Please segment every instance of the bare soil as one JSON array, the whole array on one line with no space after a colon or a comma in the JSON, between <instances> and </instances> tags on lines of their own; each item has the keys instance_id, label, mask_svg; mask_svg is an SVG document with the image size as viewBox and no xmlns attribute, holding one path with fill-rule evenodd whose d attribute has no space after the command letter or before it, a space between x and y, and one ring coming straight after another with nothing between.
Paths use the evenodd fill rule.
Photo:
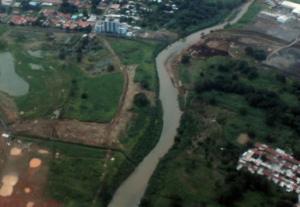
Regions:
<instances>
[{"instance_id":1,"label":"bare soil","mask_svg":"<svg viewBox=\"0 0 300 207\"><path fill-rule=\"evenodd\" d=\"M241 134L240 134L237 140L238 143L243 144L243 145L247 143L250 139L248 135L249 134L245 134L243 133Z\"/></svg>"},{"instance_id":2,"label":"bare soil","mask_svg":"<svg viewBox=\"0 0 300 207\"><path fill-rule=\"evenodd\" d=\"M47 176L48 166L38 163L44 161L49 161L52 156L51 154L47 155L41 155L41 159L36 160L31 158L33 155L33 153L38 153L38 149L36 145L32 145L28 148L24 148L20 143L14 143L12 147L6 147L3 153L4 161L4 165L2 162L0 176L2 180L2 185L4 182L7 186L5 191L0 191L5 193L4 194L0 193L0 206L25 207L32 202L34 207L58 207L62 205L53 199L45 198L43 189L47 181ZM22 149L22 154L18 155L19 156L10 155L10 151L14 148ZM38 166L38 164L41 164L38 168L30 168L29 164L31 160L34 160L30 163L35 165L33 166Z\"/></svg>"}]
</instances>

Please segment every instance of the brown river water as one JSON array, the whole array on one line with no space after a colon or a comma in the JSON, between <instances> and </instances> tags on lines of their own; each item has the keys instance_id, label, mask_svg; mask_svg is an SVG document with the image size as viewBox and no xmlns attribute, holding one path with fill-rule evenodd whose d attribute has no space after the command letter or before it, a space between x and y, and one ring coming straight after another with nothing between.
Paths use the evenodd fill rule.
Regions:
<instances>
[{"instance_id":1,"label":"brown river water","mask_svg":"<svg viewBox=\"0 0 300 207\"><path fill-rule=\"evenodd\" d=\"M155 169L159 161L168 151L172 147L176 133L176 129L179 127L179 123L182 112L180 111L178 102L177 91L174 87L165 66L168 60L176 53L200 40L202 34L209 34L211 30L216 30L223 29L228 22L226 22L197 32L190 35L184 39L178 41L170 45L166 48L157 56L156 61L160 86L160 100L161 100L164 113L163 118L164 123L162 133L159 141L155 148L148 154L135 170L122 184L117 190L112 200L109 205L109 207L137 207L146 190L149 180ZM249 7L253 2L252 0L242 6L237 16L231 21L228 23L232 24L236 23L247 11Z\"/></svg>"}]
</instances>

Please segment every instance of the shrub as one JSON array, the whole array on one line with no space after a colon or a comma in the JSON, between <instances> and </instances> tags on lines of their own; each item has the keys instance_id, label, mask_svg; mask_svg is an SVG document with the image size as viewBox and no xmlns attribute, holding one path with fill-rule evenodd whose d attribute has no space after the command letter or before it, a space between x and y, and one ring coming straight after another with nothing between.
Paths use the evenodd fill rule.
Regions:
<instances>
[{"instance_id":1,"label":"shrub","mask_svg":"<svg viewBox=\"0 0 300 207\"><path fill-rule=\"evenodd\" d=\"M115 69L115 68L111 63L108 67L107 71L109 72L113 72Z\"/></svg>"},{"instance_id":2,"label":"shrub","mask_svg":"<svg viewBox=\"0 0 300 207\"><path fill-rule=\"evenodd\" d=\"M134 104L138 106L139 107L146 107L144 106L148 105L149 102L146 95L143 93L139 93L135 95L134 98Z\"/></svg>"},{"instance_id":3,"label":"shrub","mask_svg":"<svg viewBox=\"0 0 300 207\"><path fill-rule=\"evenodd\" d=\"M187 64L190 63L190 56L188 54L184 54L182 57L181 61L183 64Z\"/></svg>"}]
</instances>

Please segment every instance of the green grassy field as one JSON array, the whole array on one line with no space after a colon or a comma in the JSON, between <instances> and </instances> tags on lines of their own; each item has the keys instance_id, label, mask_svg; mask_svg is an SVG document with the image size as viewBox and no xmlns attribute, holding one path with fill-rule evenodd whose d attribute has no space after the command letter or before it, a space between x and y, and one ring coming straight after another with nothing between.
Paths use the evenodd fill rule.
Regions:
<instances>
[{"instance_id":1,"label":"green grassy field","mask_svg":"<svg viewBox=\"0 0 300 207\"><path fill-rule=\"evenodd\" d=\"M29 83L30 87L29 93L23 96L14 98L22 119L47 118L52 118L55 110L61 110L61 117L68 119L76 119L81 121L85 121L105 123L110 122L113 117L118 106L124 83L123 76L118 70L111 73L104 71L92 77L83 72L83 68L93 68L98 61L111 59L112 56L105 47L101 47L82 54L89 58L84 58L81 63L76 63L76 57L71 56L66 58L66 60L60 60L58 57L59 44L53 43L49 44L44 33L36 33L19 31L11 28L4 33L10 35L7 51L13 55L17 73ZM70 39L69 43L73 45L79 41L80 35L73 35L73 36L57 39ZM29 50L36 52L41 51L40 56L33 56L27 51ZM41 66L42 70L33 69L30 64ZM83 99L81 94L86 94L87 98Z\"/></svg>"},{"instance_id":2,"label":"green grassy field","mask_svg":"<svg viewBox=\"0 0 300 207\"><path fill-rule=\"evenodd\" d=\"M245 15L235 24L231 26L230 25L230 29L240 29L248 25L255 23L256 19L257 16L262 9L263 8L261 4L260 5L259 0L255 0L255 1L249 8Z\"/></svg>"},{"instance_id":3,"label":"green grassy field","mask_svg":"<svg viewBox=\"0 0 300 207\"><path fill-rule=\"evenodd\" d=\"M153 52L157 50L160 46L159 42L151 41L147 41L135 40L125 39L107 38L107 39L121 60L124 65L138 65L136 72L135 81L138 82L143 81L147 82L148 88L146 88L153 91L157 91L156 72L155 63L154 59Z\"/></svg>"},{"instance_id":4,"label":"green grassy field","mask_svg":"<svg viewBox=\"0 0 300 207\"><path fill-rule=\"evenodd\" d=\"M92 78L88 78L84 77L82 79L78 79L76 86L73 86L74 90L74 94L67 103L64 108L64 112L63 116L67 118L78 119L84 121L110 122L114 115L117 108L118 108L120 96L121 96L124 82L123 75L121 72L110 74ZM87 94L87 99L82 98L82 94Z\"/></svg>"}]
</instances>

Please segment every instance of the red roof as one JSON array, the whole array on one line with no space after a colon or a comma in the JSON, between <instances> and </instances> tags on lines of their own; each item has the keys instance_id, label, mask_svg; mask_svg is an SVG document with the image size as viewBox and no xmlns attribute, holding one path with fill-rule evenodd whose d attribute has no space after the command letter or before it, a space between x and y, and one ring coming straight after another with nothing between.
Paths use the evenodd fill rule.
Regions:
<instances>
[{"instance_id":1,"label":"red roof","mask_svg":"<svg viewBox=\"0 0 300 207\"><path fill-rule=\"evenodd\" d=\"M24 26L25 25L29 22L34 22L38 19L37 18L31 17L27 17L23 22Z\"/></svg>"},{"instance_id":2,"label":"red roof","mask_svg":"<svg viewBox=\"0 0 300 207\"><path fill-rule=\"evenodd\" d=\"M83 27L84 28L90 25L90 23L88 22L84 22L78 21L77 23L79 27Z\"/></svg>"},{"instance_id":3,"label":"red roof","mask_svg":"<svg viewBox=\"0 0 300 207\"><path fill-rule=\"evenodd\" d=\"M57 19L51 19L51 22L55 25L60 21Z\"/></svg>"},{"instance_id":4,"label":"red roof","mask_svg":"<svg viewBox=\"0 0 300 207\"><path fill-rule=\"evenodd\" d=\"M65 28L69 27L72 22L71 20L67 21L63 26L63 28Z\"/></svg>"},{"instance_id":5,"label":"red roof","mask_svg":"<svg viewBox=\"0 0 300 207\"><path fill-rule=\"evenodd\" d=\"M12 22L15 24L21 24L24 19L24 17L20 16L13 16L11 20L9 21Z\"/></svg>"},{"instance_id":6,"label":"red roof","mask_svg":"<svg viewBox=\"0 0 300 207\"><path fill-rule=\"evenodd\" d=\"M47 17L50 16L54 11L55 10L44 9L46 10L42 10L42 12L46 18Z\"/></svg>"},{"instance_id":7,"label":"red roof","mask_svg":"<svg viewBox=\"0 0 300 207\"><path fill-rule=\"evenodd\" d=\"M265 146L260 144L261 143L256 143L255 146L272 154L276 155L277 157L281 157L283 159L299 165L300 163L300 161L297 160L287 155L282 154L277 152L276 151Z\"/></svg>"},{"instance_id":8,"label":"red roof","mask_svg":"<svg viewBox=\"0 0 300 207\"><path fill-rule=\"evenodd\" d=\"M107 5L107 3L100 3L99 5L102 7L106 7Z\"/></svg>"}]
</instances>

